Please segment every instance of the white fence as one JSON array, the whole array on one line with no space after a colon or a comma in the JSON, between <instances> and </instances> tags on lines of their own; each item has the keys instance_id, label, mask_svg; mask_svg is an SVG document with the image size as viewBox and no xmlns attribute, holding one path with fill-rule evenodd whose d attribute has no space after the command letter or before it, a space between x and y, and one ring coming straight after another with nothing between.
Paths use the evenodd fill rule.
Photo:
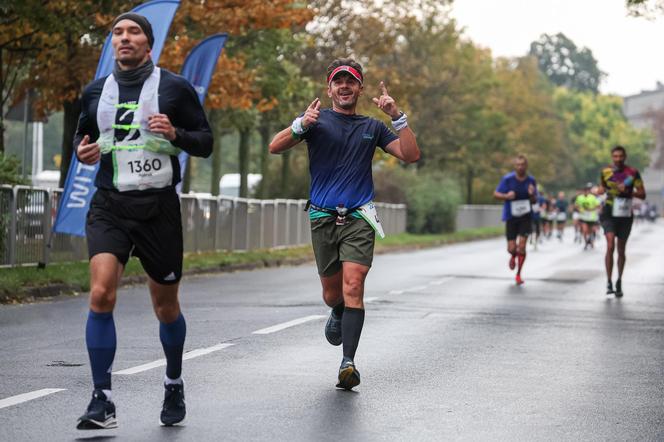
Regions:
<instances>
[{"instance_id":1,"label":"white fence","mask_svg":"<svg viewBox=\"0 0 664 442\"><path fill-rule=\"evenodd\" d=\"M310 243L310 229L308 217L304 210L307 201L286 199L264 200L222 197L201 197L180 195L185 252L198 252L218 250L247 250L302 245ZM87 259L87 247L84 238L60 234L53 235L51 248L47 247L61 191L22 186L0 186L0 266L8 266L81 260ZM406 232L406 206L402 204L375 203L386 234Z\"/></svg>"},{"instance_id":2,"label":"white fence","mask_svg":"<svg viewBox=\"0 0 664 442\"><path fill-rule=\"evenodd\" d=\"M457 207L456 222L456 231L471 228L499 226L502 224L501 217L503 206L504 205L461 205Z\"/></svg>"}]
</instances>

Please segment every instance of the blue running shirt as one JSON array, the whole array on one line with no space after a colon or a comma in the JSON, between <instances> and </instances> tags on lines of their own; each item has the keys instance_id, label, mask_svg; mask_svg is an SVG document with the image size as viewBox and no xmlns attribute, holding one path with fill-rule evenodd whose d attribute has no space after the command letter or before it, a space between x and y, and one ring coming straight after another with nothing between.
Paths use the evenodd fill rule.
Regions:
<instances>
[{"instance_id":1,"label":"blue running shirt","mask_svg":"<svg viewBox=\"0 0 664 442\"><path fill-rule=\"evenodd\" d=\"M314 205L333 210L340 204L349 209L356 208L372 200L374 196L374 190L372 176L372 160L376 146L383 148L399 138L380 121L366 116L341 114L329 109L321 109L319 119L302 137L307 142L310 166L309 166L311 178L310 199Z\"/></svg>"},{"instance_id":2,"label":"blue running shirt","mask_svg":"<svg viewBox=\"0 0 664 442\"><path fill-rule=\"evenodd\" d=\"M529 199L528 188L531 183L537 190L537 185L535 180L530 174L521 182L516 176L516 172L512 172L504 175L496 189L497 192L506 193L513 190L516 194L516 200L520 200ZM505 201L504 204L502 216L502 220L506 221L513 218L511 212L511 201Z\"/></svg>"}]
</instances>

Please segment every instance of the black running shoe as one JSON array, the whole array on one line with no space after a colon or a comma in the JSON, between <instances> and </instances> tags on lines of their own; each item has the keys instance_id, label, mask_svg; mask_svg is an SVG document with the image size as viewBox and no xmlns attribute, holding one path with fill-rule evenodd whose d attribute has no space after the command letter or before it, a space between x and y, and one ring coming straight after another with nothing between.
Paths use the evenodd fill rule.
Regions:
<instances>
[{"instance_id":1,"label":"black running shoe","mask_svg":"<svg viewBox=\"0 0 664 442\"><path fill-rule=\"evenodd\" d=\"M78 419L77 429L82 430L92 430L117 428L117 423L115 411L115 405L108 399L101 389L97 389L93 391L92 398L88 406L85 414Z\"/></svg>"},{"instance_id":2,"label":"black running shoe","mask_svg":"<svg viewBox=\"0 0 664 442\"><path fill-rule=\"evenodd\" d=\"M611 295L615 293L615 289L614 291L613 285L611 281L608 281L607 286L606 295Z\"/></svg>"},{"instance_id":3,"label":"black running shoe","mask_svg":"<svg viewBox=\"0 0 664 442\"><path fill-rule=\"evenodd\" d=\"M616 282L616 286L615 295L618 299L619 298L623 296L623 294L621 281L619 278Z\"/></svg>"},{"instance_id":4,"label":"black running shoe","mask_svg":"<svg viewBox=\"0 0 664 442\"><path fill-rule=\"evenodd\" d=\"M179 423L184 420L186 413L186 409L184 399L184 385L183 384L171 384L165 385L165 394L160 419L160 423L165 426L171 426Z\"/></svg>"},{"instance_id":5,"label":"black running shoe","mask_svg":"<svg viewBox=\"0 0 664 442\"><path fill-rule=\"evenodd\" d=\"M339 382L336 386L337 388L341 388L345 390L350 390L360 384L360 373L356 368L353 361L351 359L344 357L341 364L339 371L338 378Z\"/></svg>"},{"instance_id":6,"label":"black running shoe","mask_svg":"<svg viewBox=\"0 0 664 442\"><path fill-rule=\"evenodd\" d=\"M332 345L337 346L341 345L342 341L342 317L335 315L334 311L331 311L327 322L325 326L325 336L328 342Z\"/></svg>"}]
</instances>

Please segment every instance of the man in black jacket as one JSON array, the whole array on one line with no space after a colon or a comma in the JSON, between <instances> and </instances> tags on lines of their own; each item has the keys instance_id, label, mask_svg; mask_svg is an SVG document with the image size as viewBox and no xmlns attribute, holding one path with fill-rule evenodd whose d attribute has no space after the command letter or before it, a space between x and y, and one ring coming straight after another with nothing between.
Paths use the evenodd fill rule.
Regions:
<instances>
[{"instance_id":1,"label":"man in black jacket","mask_svg":"<svg viewBox=\"0 0 664 442\"><path fill-rule=\"evenodd\" d=\"M210 128L194 89L184 78L155 66L151 59L152 27L144 16L126 12L115 19L112 28L112 43L116 63L113 74L90 83L83 92L81 113L74 144L77 157L82 163L90 165L101 162L95 182L97 188L87 218L86 231L91 271L90 308L86 326L86 340L92 371L94 386L93 396L85 414L78 421L78 429L116 428L115 406L111 399L111 374L116 345L116 336L113 316L118 284L130 255L138 257L148 276L148 284L155 313L160 323L159 332L166 359L165 394L160 420L163 425L177 424L186 417L181 369L186 326L178 301L178 288L182 271L183 245L180 207L175 185L181 180L177 155L182 149L193 156L208 157L212 151L213 140Z\"/></svg>"}]
</instances>

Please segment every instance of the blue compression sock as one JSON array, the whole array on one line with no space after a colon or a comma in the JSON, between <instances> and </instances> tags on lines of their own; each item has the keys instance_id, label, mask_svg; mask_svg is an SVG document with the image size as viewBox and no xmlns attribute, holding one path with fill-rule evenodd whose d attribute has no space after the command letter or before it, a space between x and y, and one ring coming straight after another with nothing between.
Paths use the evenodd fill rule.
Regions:
<instances>
[{"instance_id":1,"label":"blue compression sock","mask_svg":"<svg viewBox=\"0 0 664 442\"><path fill-rule=\"evenodd\" d=\"M104 313L97 313L90 310L86 326L86 341L92 372L94 388L109 390L111 389L111 371L117 344L116 337L116 332L112 312Z\"/></svg>"},{"instance_id":2,"label":"blue compression sock","mask_svg":"<svg viewBox=\"0 0 664 442\"><path fill-rule=\"evenodd\" d=\"M174 322L166 324L160 322L160 326L159 330L160 338L167 362L166 375L169 379L178 379L181 375L183 349L186 335L186 321L181 313Z\"/></svg>"}]
</instances>

